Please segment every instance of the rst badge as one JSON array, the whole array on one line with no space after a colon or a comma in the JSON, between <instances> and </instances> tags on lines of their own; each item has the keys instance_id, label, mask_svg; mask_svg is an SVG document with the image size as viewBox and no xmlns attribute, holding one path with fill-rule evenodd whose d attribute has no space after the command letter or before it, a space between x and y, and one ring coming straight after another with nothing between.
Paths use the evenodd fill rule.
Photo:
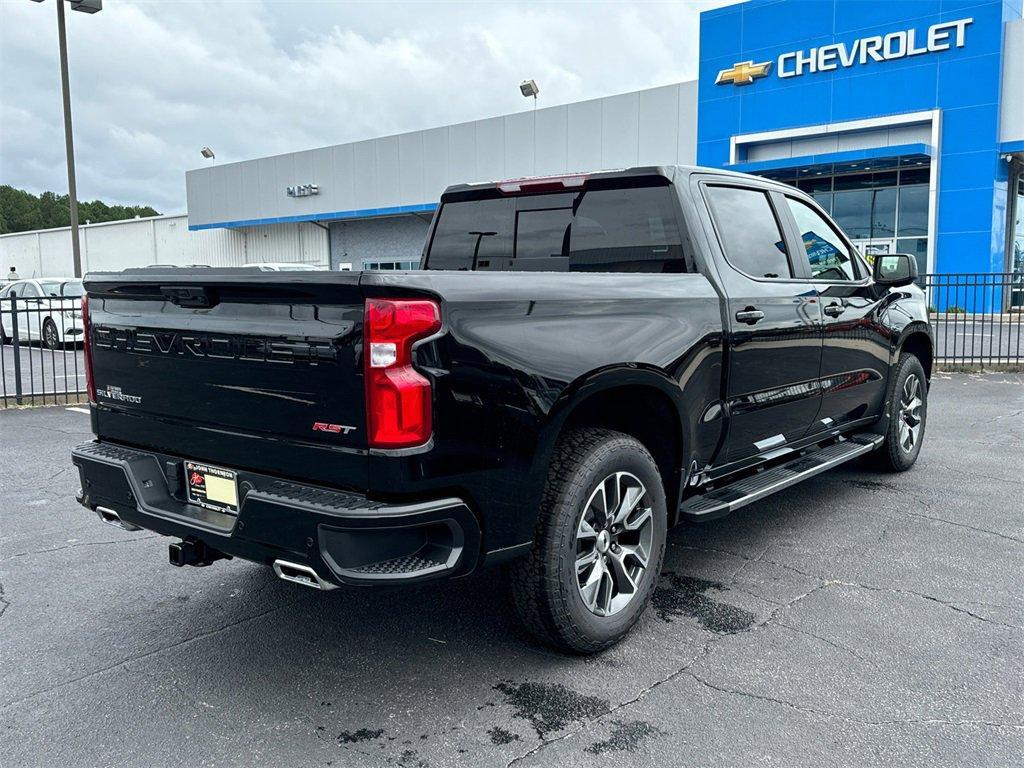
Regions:
<instances>
[{"instance_id":1,"label":"rst badge","mask_svg":"<svg viewBox=\"0 0 1024 768\"><path fill-rule=\"evenodd\" d=\"M355 430L357 427L344 425L321 422L314 422L312 428L313 432L322 432L334 434L340 434L347 435Z\"/></svg>"}]
</instances>

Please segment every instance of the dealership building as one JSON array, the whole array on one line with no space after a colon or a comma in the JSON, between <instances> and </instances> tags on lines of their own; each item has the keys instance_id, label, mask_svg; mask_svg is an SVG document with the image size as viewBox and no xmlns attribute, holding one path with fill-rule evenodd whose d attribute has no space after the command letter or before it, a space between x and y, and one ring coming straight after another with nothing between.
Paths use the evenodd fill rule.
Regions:
<instances>
[{"instance_id":1,"label":"dealership building","mask_svg":"<svg viewBox=\"0 0 1024 768\"><path fill-rule=\"evenodd\" d=\"M791 183L812 194L866 252L914 252L922 272L1001 272L1022 269L1024 198L1024 25L1021 0L918 0L914 2L827 0L753 0L701 13L699 77L694 81L402 134L188 171L187 201L190 230L230 228L272 238L275 228L321 228L326 248L315 257L334 268L407 268L417 262L430 217L442 190L450 184L651 164L695 164L758 174Z\"/></svg>"},{"instance_id":2,"label":"dealership building","mask_svg":"<svg viewBox=\"0 0 1024 768\"><path fill-rule=\"evenodd\" d=\"M152 260L235 265L249 261L298 261L343 269L397 269L417 265L430 218L446 185L642 165L695 164L758 174L791 183L813 195L865 252L916 253L921 273L1024 273L1024 29L1021 0L751 0L700 14L699 79L628 93L396 135L195 169L186 173L188 219L175 231L175 221L151 223ZM67 234L45 233L33 241L20 234L0 237L0 262L39 264L60 261L45 245L68 241ZM128 266L110 248L86 256L88 269ZM88 232L90 242L111 243L120 229ZM186 230L190 236L161 240L161 233ZM135 223L132 238L146 237L145 224Z\"/></svg>"}]
</instances>

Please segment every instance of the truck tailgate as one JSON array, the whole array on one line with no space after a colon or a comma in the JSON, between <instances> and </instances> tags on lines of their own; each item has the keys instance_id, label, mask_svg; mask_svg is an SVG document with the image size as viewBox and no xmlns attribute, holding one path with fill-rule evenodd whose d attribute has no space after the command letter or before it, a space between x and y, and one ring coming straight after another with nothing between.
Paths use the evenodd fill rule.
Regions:
<instances>
[{"instance_id":1,"label":"truck tailgate","mask_svg":"<svg viewBox=\"0 0 1024 768\"><path fill-rule=\"evenodd\" d=\"M361 354L364 302L357 273L253 273L248 270L199 269L90 275L87 279L94 379L97 392L96 431L100 438L141 445L181 457L345 487L366 487L366 425Z\"/></svg>"}]
</instances>

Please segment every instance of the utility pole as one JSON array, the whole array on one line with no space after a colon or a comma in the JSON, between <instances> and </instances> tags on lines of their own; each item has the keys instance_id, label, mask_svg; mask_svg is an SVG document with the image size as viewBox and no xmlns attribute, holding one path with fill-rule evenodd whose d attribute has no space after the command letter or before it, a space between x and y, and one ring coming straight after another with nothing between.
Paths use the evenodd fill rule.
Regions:
<instances>
[{"instance_id":1,"label":"utility pole","mask_svg":"<svg viewBox=\"0 0 1024 768\"><path fill-rule=\"evenodd\" d=\"M78 207L76 183L68 67L64 4L63 0L56 0L57 12L63 108L69 195L70 227L72 242L73 264L74 277L82 277L82 270L78 223Z\"/></svg>"},{"instance_id":2,"label":"utility pole","mask_svg":"<svg viewBox=\"0 0 1024 768\"><path fill-rule=\"evenodd\" d=\"M64 0L57 0L57 15L64 123L67 168L68 172L70 227L72 246L74 277L82 277L82 268L78 224L78 208L73 141L66 33ZM69 0L72 10L90 14L94 14L102 10L102 0ZM34 0L40 4L44 0Z\"/></svg>"}]
</instances>

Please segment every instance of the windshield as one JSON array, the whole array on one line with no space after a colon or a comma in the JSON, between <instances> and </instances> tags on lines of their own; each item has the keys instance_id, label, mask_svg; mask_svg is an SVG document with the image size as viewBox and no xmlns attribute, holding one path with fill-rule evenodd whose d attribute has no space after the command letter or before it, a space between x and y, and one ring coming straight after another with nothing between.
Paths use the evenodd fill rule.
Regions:
<instances>
[{"instance_id":1,"label":"windshield","mask_svg":"<svg viewBox=\"0 0 1024 768\"><path fill-rule=\"evenodd\" d=\"M84 291L83 284L79 281L75 281L55 282L41 282L40 285L44 296L62 297L80 297L84 295Z\"/></svg>"}]
</instances>

